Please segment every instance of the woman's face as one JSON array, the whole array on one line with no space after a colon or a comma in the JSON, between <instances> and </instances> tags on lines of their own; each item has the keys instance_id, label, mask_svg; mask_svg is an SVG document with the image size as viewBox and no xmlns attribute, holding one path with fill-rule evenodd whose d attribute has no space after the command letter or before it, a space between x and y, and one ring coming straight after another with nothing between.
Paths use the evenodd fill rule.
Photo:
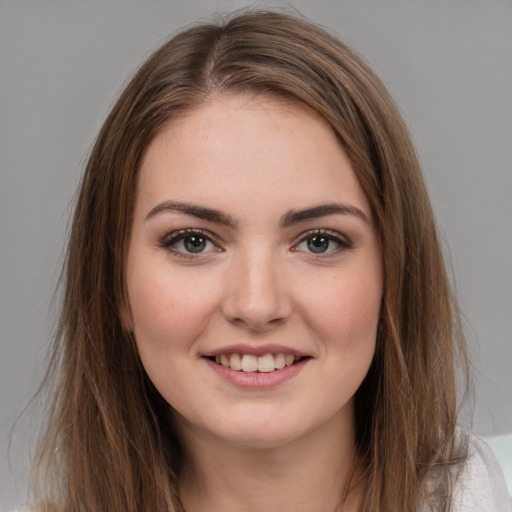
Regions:
<instances>
[{"instance_id":1,"label":"woman's face","mask_svg":"<svg viewBox=\"0 0 512 512\"><path fill-rule=\"evenodd\" d=\"M127 285L130 310L125 313L124 323L134 334L143 364L154 385L175 411L182 432L243 446L270 447L288 443L332 423L353 425L353 396L366 374L374 353L382 290L381 255L370 206L340 145L326 124L310 112L264 97L222 96L170 123L151 143L142 162L127 262Z\"/></svg>"}]
</instances>

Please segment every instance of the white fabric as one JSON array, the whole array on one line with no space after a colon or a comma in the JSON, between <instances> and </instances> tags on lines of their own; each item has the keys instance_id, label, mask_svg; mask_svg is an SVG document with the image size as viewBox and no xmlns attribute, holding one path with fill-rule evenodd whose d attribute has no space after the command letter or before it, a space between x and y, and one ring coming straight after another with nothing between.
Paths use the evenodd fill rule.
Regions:
<instances>
[{"instance_id":1,"label":"white fabric","mask_svg":"<svg viewBox=\"0 0 512 512\"><path fill-rule=\"evenodd\" d=\"M487 444L481 440L473 436L470 440L468 458L456 484L453 496L453 512L512 512L512 505L503 474L494 454Z\"/></svg>"}]
</instances>

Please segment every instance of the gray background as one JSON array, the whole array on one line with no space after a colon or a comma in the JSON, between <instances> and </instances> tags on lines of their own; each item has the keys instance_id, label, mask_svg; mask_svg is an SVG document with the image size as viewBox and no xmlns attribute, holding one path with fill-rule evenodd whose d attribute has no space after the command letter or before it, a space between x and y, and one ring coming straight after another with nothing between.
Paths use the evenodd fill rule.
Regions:
<instances>
[{"instance_id":1,"label":"gray background","mask_svg":"<svg viewBox=\"0 0 512 512\"><path fill-rule=\"evenodd\" d=\"M12 441L10 468L7 461L9 429L37 387L56 315L50 304L58 279L72 197L90 146L115 96L139 63L177 28L201 18L248 4L236 1L92 0L0 0L0 380L0 510L23 501L29 450L33 444L39 422L37 413L19 423ZM369 60L395 96L408 121L421 157L436 213L448 244L476 370L474 431L484 436L512 432L512 337L509 323L512 312L512 0L305 0L291 3L304 15L331 28ZM281 2L256 3L252 6L285 5Z\"/></svg>"}]
</instances>

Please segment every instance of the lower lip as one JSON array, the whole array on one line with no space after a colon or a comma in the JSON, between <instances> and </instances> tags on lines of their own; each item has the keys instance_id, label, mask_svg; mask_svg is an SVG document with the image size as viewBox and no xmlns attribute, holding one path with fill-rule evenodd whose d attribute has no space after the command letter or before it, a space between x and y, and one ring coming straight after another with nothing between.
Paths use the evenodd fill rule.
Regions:
<instances>
[{"instance_id":1,"label":"lower lip","mask_svg":"<svg viewBox=\"0 0 512 512\"><path fill-rule=\"evenodd\" d=\"M221 377L230 383L238 387L245 388L272 388L294 377L303 369L311 358L305 358L289 366L270 372L251 372L237 371L230 368L220 365L209 359L205 358L206 363Z\"/></svg>"}]
</instances>

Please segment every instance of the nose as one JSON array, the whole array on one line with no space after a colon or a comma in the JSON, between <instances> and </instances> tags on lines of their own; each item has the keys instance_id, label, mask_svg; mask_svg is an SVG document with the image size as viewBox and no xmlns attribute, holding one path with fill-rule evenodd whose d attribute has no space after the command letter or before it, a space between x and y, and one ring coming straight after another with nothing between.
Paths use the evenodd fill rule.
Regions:
<instances>
[{"instance_id":1,"label":"nose","mask_svg":"<svg viewBox=\"0 0 512 512\"><path fill-rule=\"evenodd\" d=\"M240 255L228 270L228 275L226 279L222 308L223 315L229 322L256 332L268 331L285 322L292 310L291 303L284 273L276 257L271 254L263 254L263 250L258 254Z\"/></svg>"}]
</instances>

